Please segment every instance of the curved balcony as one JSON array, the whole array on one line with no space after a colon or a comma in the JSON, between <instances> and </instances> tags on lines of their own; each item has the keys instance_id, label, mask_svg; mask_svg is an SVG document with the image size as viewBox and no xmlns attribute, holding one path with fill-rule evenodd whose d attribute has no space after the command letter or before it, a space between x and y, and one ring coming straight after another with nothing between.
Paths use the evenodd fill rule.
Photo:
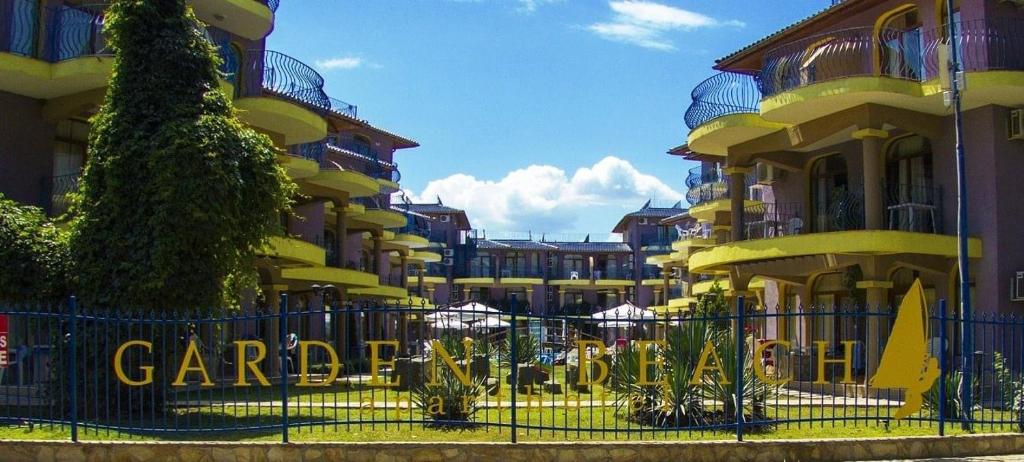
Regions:
<instances>
[{"instance_id":1,"label":"curved balcony","mask_svg":"<svg viewBox=\"0 0 1024 462\"><path fill-rule=\"evenodd\" d=\"M38 2L33 0L0 0L0 11L5 12L0 18L0 74L0 89L40 99L48 99L105 87L110 76L112 65L111 52L102 33L105 5L69 5L40 8Z\"/></svg>"},{"instance_id":2,"label":"curved balcony","mask_svg":"<svg viewBox=\"0 0 1024 462\"><path fill-rule=\"evenodd\" d=\"M863 104L876 103L939 115L947 113L941 95L949 76L945 65L951 53L950 39L945 27L935 29L903 31L867 28L856 28L820 34L782 45L765 53L762 69L758 76L758 85L763 97L761 112L764 118L778 122L799 123ZM990 18L957 23L954 35L962 70L968 73L971 91L965 95L965 108L994 104L1012 105L1024 102L1020 89L1024 84L1024 77L1017 73L1024 70L1024 60L1019 51L1024 44L1024 20L1010 18Z\"/></svg>"},{"instance_id":3,"label":"curved balcony","mask_svg":"<svg viewBox=\"0 0 1024 462\"><path fill-rule=\"evenodd\" d=\"M387 229L404 227L407 223L407 219L405 214L392 210L390 207L387 196L372 196L372 197L351 198L350 203L361 205L365 208L365 212L354 219L355 221L375 225Z\"/></svg>"},{"instance_id":4,"label":"curved balcony","mask_svg":"<svg viewBox=\"0 0 1024 462\"><path fill-rule=\"evenodd\" d=\"M241 72L239 99L234 103L240 110L240 116L245 122L269 132L282 134L285 146L322 140L326 135L327 125L322 115L331 108L329 98L323 89L324 78L311 67L285 54L268 50L253 50L246 53Z\"/></svg>"},{"instance_id":5,"label":"curved balcony","mask_svg":"<svg viewBox=\"0 0 1024 462\"><path fill-rule=\"evenodd\" d=\"M684 117L686 124L691 130L716 118L734 114L757 114L760 97L753 75L733 72L722 72L705 80L696 86L691 93L692 103L688 108Z\"/></svg>"},{"instance_id":6,"label":"curved balcony","mask_svg":"<svg viewBox=\"0 0 1024 462\"><path fill-rule=\"evenodd\" d=\"M697 206L706 203L730 198L730 176L718 169L705 170L698 166L690 169L686 181L688 188L686 196L691 206ZM756 183L756 176L752 173L745 176L744 189L745 198L748 194L748 187Z\"/></svg>"},{"instance_id":7,"label":"curved balcony","mask_svg":"<svg viewBox=\"0 0 1024 462\"><path fill-rule=\"evenodd\" d=\"M197 17L205 23L228 31L250 40L260 40L272 31L274 23L274 15L279 5L279 0L192 0L192 6Z\"/></svg>"},{"instance_id":8,"label":"curved balcony","mask_svg":"<svg viewBox=\"0 0 1024 462\"><path fill-rule=\"evenodd\" d=\"M765 121L759 116L759 104L761 97L755 81L755 71L748 72L722 72L707 79L696 86L691 93L692 102L686 112L684 119L691 131L688 136L688 145L697 152L718 155L725 155L728 147L766 134L782 127Z\"/></svg>"}]
</instances>

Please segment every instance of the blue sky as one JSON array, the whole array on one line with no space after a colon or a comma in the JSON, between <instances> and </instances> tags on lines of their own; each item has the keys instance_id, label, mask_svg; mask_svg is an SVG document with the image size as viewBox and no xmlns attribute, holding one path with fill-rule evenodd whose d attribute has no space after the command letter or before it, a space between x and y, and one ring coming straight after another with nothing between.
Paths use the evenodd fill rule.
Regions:
<instances>
[{"instance_id":1,"label":"blue sky","mask_svg":"<svg viewBox=\"0 0 1024 462\"><path fill-rule=\"evenodd\" d=\"M693 86L713 74L712 61L827 5L827 0L783 2L766 1L500 0L282 0L267 48L287 53L317 68L327 81L329 95L359 106L360 118L418 141L422 147L397 152L403 186L414 199L432 199L439 193L446 204L466 208L475 226L494 230L607 232L624 212L640 207L647 196L665 200L682 198L686 164L664 152L686 140L683 118Z\"/></svg>"}]
</instances>

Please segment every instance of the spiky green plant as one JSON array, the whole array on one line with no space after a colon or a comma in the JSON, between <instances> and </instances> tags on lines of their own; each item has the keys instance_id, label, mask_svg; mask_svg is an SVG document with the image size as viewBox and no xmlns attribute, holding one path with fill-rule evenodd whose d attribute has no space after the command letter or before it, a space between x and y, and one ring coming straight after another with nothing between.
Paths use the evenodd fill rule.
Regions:
<instances>
[{"instance_id":1,"label":"spiky green plant","mask_svg":"<svg viewBox=\"0 0 1024 462\"><path fill-rule=\"evenodd\" d=\"M484 390L484 378L471 376L469 383L464 383L456 373L446 364L439 360L435 360L428 367L432 367L438 384L432 385L426 383L413 389L413 401L427 417L433 420L436 426L443 428L465 427L473 422L474 416L479 409L477 400ZM441 337L440 342L453 358L468 360L467 350L459 337L446 335Z\"/></svg>"}]
</instances>

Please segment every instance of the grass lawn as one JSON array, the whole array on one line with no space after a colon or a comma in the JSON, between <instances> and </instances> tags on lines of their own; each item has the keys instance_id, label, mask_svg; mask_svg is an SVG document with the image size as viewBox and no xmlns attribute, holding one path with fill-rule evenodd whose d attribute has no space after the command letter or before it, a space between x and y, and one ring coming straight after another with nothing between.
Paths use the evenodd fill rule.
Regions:
<instances>
[{"instance_id":1,"label":"grass lawn","mask_svg":"<svg viewBox=\"0 0 1024 462\"><path fill-rule=\"evenodd\" d=\"M441 429L420 423L383 423L403 419L422 420L422 414L417 410L396 410L323 409L314 407L290 410L290 432L291 441L326 441L349 442L390 441L477 441L504 442L510 440L510 428L480 426L473 428ZM731 440L735 438L732 428L715 431L661 431L629 421L611 406L577 409L518 410L518 441L628 440ZM746 433L749 440L809 438L816 439L938 435L938 424L910 421L885 423L865 416L864 409L790 407L785 409L767 409L770 416L806 419L859 418L864 419L832 422L809 422L780 424L771 429ZM280 408L264 409L259 417L229 410L226 414L218 408L193 409L178 416L181 425L188 419L194 427L200 422L210 430L189 433L135 434L87 428L80 429L80 440L199 440L222 441L280 441L280 432L273 430L254 431L230 430L233 425L241 426L258 424L271 425L280 422ZM70 438L67 427L23 426L0 426L0 439L33 439L52 440ZM511 420L511 410L486 409L477 412L476 421L507 425ZM1013 432L1017 427L1008 425L977 426L976 432ZM964 434L955 423L946 423L946 435ZM349 424L320 424L323 420L349 420ZM576 428L602 429L606 431L575 430ZM538 428L556 426L557 430Z\"/></svg>"}]
</instances>

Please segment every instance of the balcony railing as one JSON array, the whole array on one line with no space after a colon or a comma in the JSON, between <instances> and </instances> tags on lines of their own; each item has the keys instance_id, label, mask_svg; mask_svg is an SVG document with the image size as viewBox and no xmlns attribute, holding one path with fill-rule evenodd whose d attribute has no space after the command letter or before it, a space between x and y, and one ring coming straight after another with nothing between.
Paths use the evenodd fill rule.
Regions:
<instances>
[{"instance_id":1,"label":"balcony railing","mask_svg":"<svg viewBox=\"0 0 1024 462\"><path fill-rule=\"evenodd\" d=\"M885 186L885 219L888 229L939 234L943 233L942 220L942 193L941 188L922 185L908 184L897 184Z\"/></svg>"},{"instance_id":2,"label":"balcony railing","mask_svg":"<svg viewBox=\"0 0 1024 462\"><path fill-rule=\"evenodd\" d=\"M0 0L0 11L6 13L0 19L0 51L55 62L86 56L110 55L102 32L104 23L104 11L107 5L66 5L40 8L37 0Z\"/></svg>"},{"instance_id":3,"label":"balcony railing","mask_svg":"<svg viewBox=\"0 0 1024 462\"><path fill-rule=\"evenodd\" d=\"M767 203L744 207L744 239L763 239L802 234L805 226L802 204L796 203Z\"/></svg>"},{"instance_id":4,"label":"balcony railing","mask_svg":"<svg viewBox=\"0 0 1024 462\"><path fill-rule=\"evenodd\" d=\"M800 87L836 79L860 76L880 76L913 81L924 81L938 78L945 66L943 58L950 55L950 35L944 26L931 30L882 30L877 32L872 28L854 28L817 35L786 44L765 53L762 68L756 79L763 98ZM1024 21L1012 18L990 18L956 23L954 29L961 69L965 71L1024 70L1024 56L1019 51L1024 45Z\"/></svg>"},{"instance_id":5,"label":"balcony railing","mask_svg":"<svg viewBox=\"0 0 1024 462\"><path fill-rule=\"evenodd\" d=\"M331 105L331 109L333 112L353 118L357 118L357 106L348 103L335 98L330 98Z\"/></svg>"},{"instance_id":6,"label":"balcony railing","mask_svg":"<svg viewBox=\"0 0 1024 462\"><path fill-rule=\"evenodd\" d=\"M364 207L368 210L386 210L390 209L390 198L386 196L383 195L377 196L354 198L349 199L350 203L362 205Z\"/></svg>"},{"instance_id":7,"label":"balcony railing","mask_svg":"<svg viewBox=\"0 0 1024 462\"><path fill-rule=\"evenodd\" d=\"M508 268L502 268L499 273L501 278L543 278L545 271L540 268L510 267Z\"/></svg>"},{"instance_id":8,"label":"balcony railing","mask_svg":"<svg viewBox=\"0 0 1024 462\"><path fill-rule=\"evenodd\" d=\"M642 279L662 279L661 268L651 265L643 265L641 271Z\"/></svg>"},{"instance_id":9,"label":"balcony railing","mask_svg":"<svg viewBox=\"0 0 1024 462\"><path fill-rule=\"evenodd\" d=\"M758 113L761 96L756 85L753 73L749 74L730 72L722 72L703 81L694 88L691 94L692 102L686 112L684 118L688 128L693 129L713 119L727 115L745 113Z\"/></svg>"},{"instance_id":10,"label":"balcony railing","mask_svg":"<svg viewBox=\"0 0 1024 462\"><path fill-rule=\"evenodd\" d=\"M60 215L67 211L71 204L69 195L78 191L80 177L80 173L75 173L43 178L42 182L43 184L44 197L42 202L49 215L54 216Z\"/></svg>"},{"instance_id":11,"label":"balcony railing","mask_svg":"<svg viewBox=\"0 0 1024 462\"><path fill-rule=\"evenodd\" d=\"M693 206L699 205L708 202L730 198L730 176L717 169L700 172L699 167L690 170L690 174L687 179L687 184L689 188L686 196L689 203ZM756 181L756 176L752 174L746 174L744 182L744 197L749 196L749 186L753 185Z\"/></svg>"},{"instance_id":12,"label":"balcony railing","mask_svg":"<svg viewBox=\"0 0 1024 462\"><path fill-rule=\"evenodd\" d=\"M346 168L365 174L373 178L383 179L398 183L401 179L401 175L399 170L397 164L380 160L377 151L362 144L348 141L337 141L329 140L327 146L335 152L353 159L352 163L348 164Z\"/></svg>"},{"instance_id":13,"label":"balcony railing","mask_svg":"<svg viewBox=\"0 0 1024 462\"><path fill-rule=\"evenodd\" d=\"M268 50L251 50L246 57L242 96L258 96L267 91L273 94L294 100L321 111L331 110L331 102L323 88L325 79L311 67L296 59L282 53Z\"/></svg>"},{"instance_id":14,"label":"balcony railing","mask_svg":"<svg viewBox=\"0 0 1024 462\"><path fill-rule=\"evenodd\" d=\"M324 154L326 150L326 142L322 140L320 141L290 146L287 151L288 155L299 157L317 162L319 164L323 164Z\"/></svg>"},{"instance_id":15,"label":"balcony railing","mask_svg":"<svg viewBox=\"0 0 1024 462\"><path fill-rule=\"evenodd\" d=\"M766 239L815 232L840 231L864 229L864 215L863 196L860 191L850 191L838 190L827 203L815 208L816 212L812 216L813 223L808 223L806 214L801 203L772 203L749 206L744 209L744 239ZM896 184L884 186L883 229L925 233L942 234L942 196L940 188L915 185Z\"/></svg>"},{"instance_id":16,"label":"balcony railing","mask_svg":"<svg viewBox=\"0 0 1024 462\"><path fill-rule=\"evenodd\" d=\"M447 277L448 267L437 263L429 263L423 271L423 276L428 277ZM414 268L409 271L409 275L416 277L420 274L420 269Z\"/></svg>"},{"instance_id":17,"label":"balcony railing","mask_svg":"<svg viewBox=\"0 0 1024 462\"><path fill-rule=\"evenodd\" d=\"M279 8L280 0L255 0L267 6L271 11L276 13L277 9Z\"/></svg>"}]
</instances>

